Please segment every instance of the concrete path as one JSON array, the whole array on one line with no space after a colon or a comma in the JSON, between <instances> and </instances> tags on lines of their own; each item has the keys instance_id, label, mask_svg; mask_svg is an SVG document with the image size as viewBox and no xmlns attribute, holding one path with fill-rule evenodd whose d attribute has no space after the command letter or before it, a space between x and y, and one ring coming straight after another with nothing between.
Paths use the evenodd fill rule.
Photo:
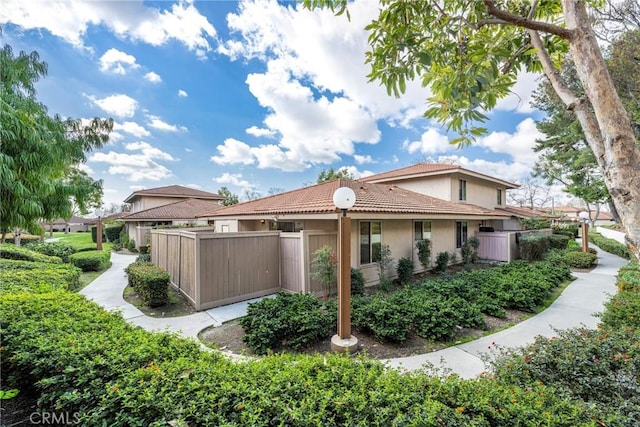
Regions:
<instances>
[{"instance_id":1,"label":"concrete path","mask_svg":"<svg viewBox=\"0 0 640 427\"><path fill-rule=\"evenodd\" d=\"M508 347L516 347L531 343L537 335L550 336L555 334L554 329L565 329L583 325L592 328L597 325L598 319L592 315L602 311L604 303L609 296L616 293L615 276L619 268L627 261L598 249L598 266L589 273L573 273L577 278L568 286L560 297L545 311L510 328L470 342L430 353L409 357L385 360L383 362L390 367L408 370L422 369L427 365L449 369L465 378L476 377L487 368L481 358L485 353L490 355L495 346ZM220 307L182 317L162 318L149 317L123 299L123 291L127 284L124 268L135 260L135 256L112 253L112 267L79 292L107 309L121 311L127 321L151 331L167 331L177 332L186 337L196 339L199 332L208 326L218 326L227 321L244 316L249 303L260 299L252 300Z\"/></svg>"}]
</instances>

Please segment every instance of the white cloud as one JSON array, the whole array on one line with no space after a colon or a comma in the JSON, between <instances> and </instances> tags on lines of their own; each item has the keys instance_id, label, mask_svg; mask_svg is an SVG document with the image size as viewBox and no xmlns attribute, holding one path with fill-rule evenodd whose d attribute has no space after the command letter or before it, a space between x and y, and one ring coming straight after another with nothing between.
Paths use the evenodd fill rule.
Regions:
<instances>
[{"instance_id":1,"label":"white cloud","mask_svg":"<svg viewBox=\"0 0 640 427\"><path fill-rule=\"evenodd\" d=\"M202 58L212 49L209 42L217 37L215 28L197 9L191 0L182 0L166 8L147 6L141 1L117 2L102 2L71 0L30 1L16 0L4 0L0 12L0 23L12 23L26 29L44 29L77 47L84 47L84 39L89 26L103 25L119 37L136 41L140 41L156 46L162 45L172 40L178 41Z\"/></svg>"},{"instance_id":2,"label":"white cloud","mask_svg":"<svg viewBox=\"0 0 640 427\"><path fill-rule=\"evenodd\" d=\"M160 83L162 80L160 76L156 73L152 71L146 73L144 77L147 80L152 83Z\"/></svg>"},{"instance_id":3,"label":"white cloud","mask_svg":"<svg viewBox=\"0 0 640 427\"><path fill-rule=\"evenodd\" d=\"M374 174L374 172L368 170L362 171L361 171L355 166L345 166L338 169L340 170L344 170L349 174L353 176L357 179L363 178Z\"/></svg>"},{"instance_id":4,"label":"white cloud","mask_svg":"<svg viewBox=\"0 0 640 427\"><path fill-rule=\"evenodd\" d=\"M121 130L135 136L136 137L141 138L145 137L149 137L151 134L147 129L135 122L127 121L122 123L114 122L114 130Z\"/></svg>"},{"instance_id":5,"label":"white cloud","mask_svg":"<svg viewBox=\"0 0 640 427\"><path fill-rule=\"evenodd\" d=\"M518 75L516 83L512 89L512 93L508 96L497 101L496 108L498 110L513 111L527 114L532 112L535 110L530 104L532 100L532 96L533 92L538 86L541 75L527 72L523 72Z\"/></svg>"},{"instance_id":6,"label":"white cloud","mask_svg":"<svg viewBox=\"0 0 640 427\"><path fill-rule=\"evenodd\" d=\"M120 117L132 117L137 109L138 105L136 100L128 96L123 94L112 95L101 99L85 94L84 96L88 98L92 103L108 113Z\"/></svg>"},{"instance_id":7,"label":"white cloud","mask_svg":"<svg viewBox=\"0 0 640 427\"><path fill-rule=\"evenodd\" d=\"M187 131L187 128L183 126L174 125L166 123L157 116L151 115L147 115L149 120L148 125L154 128L162 131L171 132Z\"/></svg>"},{"instance_id":8,"label":"white cloud","mask_svg":"<svg viewBox=\"0 0 640 427\"><path fill-rule=\"evenodd\" d=\"M420 140L416 141L404 141L402 147L405 150L410 154L418 153L425 154L431 154L444 153L448 151L452 148L446 135L442 135L437 128L428 128L421 136Z\"/></svg>"},{"instance_id":9,"label":"white cloud","mask_svg":"<svg viewBox=\"0 0 640 427\"><path fill-rule=\"evenodd\" d=\"M168 161L176 160L171 155L145 142L141 141L124 145L126 150L137 152L133 154L110 151L106 153L100 152L93 154L88 160L92 162L101 162L109 164L108 173L112 175L124 175L128 181L137 182L144 180L158 181L172 176L172 171L157 162L161 160Z\"/></svg>"},{"instance_id":10,"label":"white cloud","mask_svg":"<svg viewBox=\"0 0 640 427\"><path fill-rule=\"evenodd\" d=\"M181 89L179 89L178 92L178 96L181 97L188 97L188 93L185 91Z\"/></svg>"},{"instance_id":11,"label":"white cloud","mask_svg":"<svg viewBox=\"0 0 640 427\"><path fill-rule=\"evenodd\" d=\"M254 187L246 180L242 179L242 174L231 174L226 172L220 176L213 179L216 182L220 184L228 184L236 186L245 188L249 188Z\"/></svg>"},{"instance_id":12,"label":"white cloud","mask_svg":"<svg viewBox=\"0 0 640 427\"><path fill-rule=\"evenodd\" d=\"M185 150L186 152L191 153L193 150L189 148L185 148Z\"/></svg>"},{"instance_id":13,"label":"white cloud","mask_svg":"<svg viewBox=\"0 0 640 427\"><path fill-rule=\"evenodd\" d=\"M354 160L359 164L376 163L376 161L369 155L354 155Z\"/></svg>"},{"instance_id":14,"label":"white cloud","mask_svg":"<svg viewBox=\"0 0 640 427\"><path fill-rule=\"evenodd\" d=\"M200 185L193 183L188 183L190 184L186 184L186 186L192 188L197 189L201 189L204 188Z\"/></svg>"},{"instance_id":15,"label":"white cloud","mask_svg":"<svg viewBox=\"0 0 640 427\"><path fill-rule=\"evenodd\" d=\"M147 188L143 185L132 185L128 187L130 189L135 192L135 191L139 191Z\"/></svg>"},{"instance_id":16,"label":"white cloud","mask_svg":"<svg viewBox=\"0 0 640 427\"><path fill-rule=\"evenodd\" d=\"M502 161L490 161L482 159L469 159L468 157L456 155L447 155L445 156L440 156L432 160L438 163L448 163L457 164L465 168L511 182L515 182L529 175L531 171L531 167L525 163Z\"/></svg>"},{"instance_id":17,"label":"white cloud","mask_svg":"<svg viewBox=\"0 0 640 427\"><path fill-rule=\"evenodd\" d=\"M269 137L273 136L277 133L276 132L270 129L263 128L259 128L255 126L251 126L251 127L246 129L245 132L256 137Z\"/></svg>"},{"instance_id":18,"label":"white cloud","mask_svg":"<svg viewBox=\"0 0 640 427\"><path fill-rule=\"evenodd\" d=\"M136 62L136 59L133 55L127 54L114 48L110 48L99 59L101 72L111 72L115 74L125 75L129 69L136 69L140 67Z\"/></svg>"},{"instance_id":19,"label":"white cloud","mask_svg":"<svg viewBox=\"0 0 640 427\"><path fill-rule=\"evenodd\" d=\"M212 156L209 160L221 165L236 164L240 163L246 165L253 164L255 161L251 152L251 147L245 143L232 138L229 138L225 140L223 145L219 145L215 148L219 151L219 156Z\"/></svg>"},{"instance_id":20,"label":"white cloud","mask_svg":"<svg viewBox=\"0 0 640 427\"><path fill-rule=\"evenodd\" d=\"M493 132L478 140L478 146L486 148L493 152L497 153L510 155L515 162L525 164L532 168L539 155L533 151L536 139L541 139L545 136L537 130L534 119L528 118L518 124L514 133L512 134L505 132Z\"/></svg>"},{"instance_id":21,"label":"white cloud","mask_svg":"<svg viewBox=\"0 0 640 427\"><path fill-rule=\"evenodd\" d=\"M77 165L77 167L78 169L90 175L94 174L95 173L93 169L89 166L84 163L81 163Z\"/></svg>"}]
</instances>

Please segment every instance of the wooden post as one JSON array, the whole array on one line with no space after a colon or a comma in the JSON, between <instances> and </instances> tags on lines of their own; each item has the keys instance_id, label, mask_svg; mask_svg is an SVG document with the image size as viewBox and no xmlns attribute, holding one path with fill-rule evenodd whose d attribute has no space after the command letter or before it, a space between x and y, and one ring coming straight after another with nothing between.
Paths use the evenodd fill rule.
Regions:
<instances>
[{"instance_id":1,"label":"wooden post","mask_svg":"<svg viewBox=\"0 0 640 427\"><path fill-rule=\"evenodd\" d=\"M588 253L588 229L589 225L588 225L587 221L584 221L582 225L582 249L584 253Z\"/></svg>"},{"instance_id":2,"label":"wooden post","mask_svg":"<svg viewBox=\"0 0 640 427\"><path fill-rule=\"evenodd\" d=\"M96 237L97 246L97 250L102 250L102 225L101 218L102 217L98 216L97 228Z\"/></svg>"},{"instance_id":3,"label":"wooden post","mask_svg":"<svg viewBox=\"0 0 640 427\"><path fill-rule=\"evenodd\" d=\"M338 254L339 271L338 284L338 334L341 339L348 340L351 336L351 325L350 302L351 291L350 250L351 228L351 220L349 216L344 215L340 217L338 237L339 237Z\"/></svg>"}]
</instances>

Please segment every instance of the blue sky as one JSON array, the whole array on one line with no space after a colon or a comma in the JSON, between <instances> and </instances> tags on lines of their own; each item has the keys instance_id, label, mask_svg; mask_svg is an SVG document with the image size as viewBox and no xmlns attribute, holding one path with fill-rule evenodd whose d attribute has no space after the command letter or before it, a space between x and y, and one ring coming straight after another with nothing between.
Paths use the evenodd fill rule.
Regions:
<instances>
[{"instance_id":1,"label":"blue sky","mask_svg":"<svg viewBox=\"0 0 640 427\"><path fill-rule=\"evenodd\" d=\"M107 1L3 0L0 14L3 44L10 44L16 52L37 50L49 67L49 75L37 85L39 99L54 113L74 118L111 117L117 122L110 143L100 151L91 153L85 167L92 177L104 180L104 204L120 203L134 190L174 184L186 185L212 192L223 186L240 195L246 190L264 195L274 188L289 190L314 182L322 169L347 167L356 177L384 171L426 160L455 162L467 168L519 183L528 177L537 156L531 149L539 135L533 122L542 115L529 106L530 93L537 85L535 75L521 75L511 97L502 100L487 125L491 132L472 147L460 149L447 143L450 138L442 127L421 117L428 91L416 83L408 86L406 96L393 98L376 82L368 83L364 52L367 48L365 26L376 16L377 4L370 0L357 0L350 6L351 21L324 11L307 11L292 3L269 1Z\"/></svg>"}]
</instances>

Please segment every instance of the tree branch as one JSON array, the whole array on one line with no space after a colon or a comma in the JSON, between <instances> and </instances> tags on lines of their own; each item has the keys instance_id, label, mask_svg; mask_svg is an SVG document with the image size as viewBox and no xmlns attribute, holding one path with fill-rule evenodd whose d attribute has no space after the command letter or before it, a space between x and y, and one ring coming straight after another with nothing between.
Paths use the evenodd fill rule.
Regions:
<instances>
[{"instance_id":1,"label":"tree branch","mask_svg":"<svg viewBox=\"0 0 640 427\"><path fill-rule=\"evenodd\" d=\"M556 35L564 39L569 40L573 39L573 31L556 25L544 22L536 21L504 11L498 8L493 0L483 0L489 14L508 23L531 30L539 31Z\"/></svg>"}]
</instances>

